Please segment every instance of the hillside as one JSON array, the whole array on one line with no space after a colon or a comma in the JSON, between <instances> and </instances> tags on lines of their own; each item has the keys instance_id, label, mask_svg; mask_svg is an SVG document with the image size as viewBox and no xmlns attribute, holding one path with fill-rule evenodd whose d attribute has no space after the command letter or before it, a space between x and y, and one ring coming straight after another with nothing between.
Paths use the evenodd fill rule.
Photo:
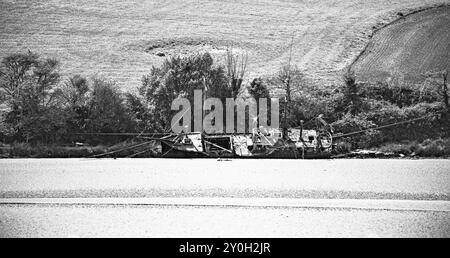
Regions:
<instances>
[{"instance_id":1,"label":"hillside","mask_svg":"<svg viewBox=\"0 0 450 258\"><path fill-rule=\"evenodd\" d=\"M423 75L428 72L435 71L450 70L450 6L435 8L410 15L393 23L375 34L367 49L353 66L353 70L359 80L366 81L385 81L395 77L399 77L409 81L420 81L424 79Z\"/></svg>"},{"instance_id":2,"label":"hillside","mask_svg":"<svg viewBox=\"0 0 450 258\"><path fill-rule=\"evenodd\" d=\"M449 2L448 0L261 0L222 1L204 0L166 0L138 1L101 0L97 1L79 0L68 1L54 0L0 0L0 58L14 52L30 50L61 59L63 74L101 75L118 81L124 89L139 85L142 75L150 70L151 65L159 65L167 56L202 51L210 51L219 59L223 57L226 47L231 45L238 50L249 54L249 77L269 75L276 72L282 63L287 61L291 37L295 33L293 60L307 75L310 79L323 84L339 83L342 74L368 43L373 30L395 20L401 11L405 14L424 7Z\"/></svg>"}]
</instances>

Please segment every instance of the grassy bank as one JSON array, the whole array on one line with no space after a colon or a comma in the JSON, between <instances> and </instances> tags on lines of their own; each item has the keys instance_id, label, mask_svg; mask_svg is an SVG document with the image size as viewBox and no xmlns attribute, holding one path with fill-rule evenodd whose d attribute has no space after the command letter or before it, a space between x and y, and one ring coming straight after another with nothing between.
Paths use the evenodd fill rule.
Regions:
<instances>
[{"instance_id":1,"label":"grassy bank","mask_svg":"<svg viewBox=\"0 0 450 258\"><path fill-rule=\"evenodd\" d=\"M93 157L123 158L128 157L143 150L139 148L129 150L125 148L139 144L134 142L124 142L110 146L103 145L93 146L69 146L47 145L34 145L23 143L19 143L8 145L0 145L0 157L3 158L95 158ZM149 153L136 156L139 157L149 157Z\"/></svg>"},{"instance_id":2,"label":"grassy bank","mask_svg":"<svg viewBox=\"0 0 450 258\"><path fill-rule=\"evenodd\" d=\"M450 157L450 138L443 138L433 140L429 139L422 142L414 141L407 141L399 143L389 143L373 149L381 152L386 153L402 154L406 156L413 157Z\"/></svg>"},{"instance_id":3,"label":"grassy bank","mask_svg":"<svg viewBox=\"0 0 450 258\"><path fill-rule=\"evenodd\" d=\"M89 147L80 147L58 146L50 145L52 146L38 145L31 145L23 143L8 145L1 147L1 157L4 158L74 158L89 157L103 153L107 152L108 148L103 146Z\"/></svg>"},{"instance_id":4,"label":"grassy bank","mask_svg":"<svg viewBox=\"0 0 450 258\"><path fill-rule=\"evenodd\" d=\"M79 147L71 146L61 146L31 145L23 143L0 146L0 157L3 158L92 158L96 157L115 158L126 158L144 150L139 148L133 149L125 149L139 143L126 142L111 146L83 146ZM376 147L370 148L369 150L383 155L373 156L382 158L391 157L418 158L450 158L450 138L428 139L422 142L416 141L405 141L397 143L389 143ZM342 154L345 155L352 151L348 148L342 148L342 146L336 150L336 155ZM135 157L151 157L150 153L145 153Z\"/></svg>"}]
</instances>

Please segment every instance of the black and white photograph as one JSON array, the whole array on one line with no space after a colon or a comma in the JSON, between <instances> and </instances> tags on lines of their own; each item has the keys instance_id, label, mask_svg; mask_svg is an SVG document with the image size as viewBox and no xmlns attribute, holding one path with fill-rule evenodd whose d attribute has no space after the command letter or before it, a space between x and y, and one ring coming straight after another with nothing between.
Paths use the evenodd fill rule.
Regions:
<instances>
[{"instance_id":1,"label":"black and white photograph","mask_svg":"<svg viewBox=\"0 0 450 258\"><path fill-rule=\"evenodd\" d=\"M0 238L142 238L175 240L166 251L172 254L206 256L224 255L273 256L281 249L274 240L316 238L450 238L450 0L43 0L0 0Z\"/></svg>"}]
</instances>

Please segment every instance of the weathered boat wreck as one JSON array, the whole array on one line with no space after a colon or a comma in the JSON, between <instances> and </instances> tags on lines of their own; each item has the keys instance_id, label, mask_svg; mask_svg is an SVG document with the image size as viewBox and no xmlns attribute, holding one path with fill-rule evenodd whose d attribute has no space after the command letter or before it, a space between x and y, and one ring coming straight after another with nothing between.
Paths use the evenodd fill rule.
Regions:
<instances>
[{"instance_id":1,"label":"weathered boat wreck","mask_svg":"<svg viewBox=\"0 0 450 258\"><path fill-rule=\"evenodd\" d=\"M287 129L269 128L254 128L250 134L218 134L210 135L200 132L193 132L168 135L160 138L143 137L149 141L153 141L151 153L154 157L173 158L275 158L280 159L325 158L329 158L334 147L332 133L332 128L328 125L319 116L318 120L323 122L323 126L318 129L291 128Z\"/></svg>"},{"instance_id":2,"label":"weathered boat wreck","mask_svg":"<svg viewBox=\"0 0 450 258\"><path fill-rule=\"evenodd\" d=\"M110 157L130 157L177 158L248 158L252 159L259 158L295 159L324 158L367 157L371 158L382 157L398 157L393 153L384 153L373 151L361 150L353 152L339 154L334 140L345 139L363 133L397 126L435 117L435 119L441 119L441 113L432 113L424 116L412 119L346 133L339 133L335 134L333 128L320 116L315 119L311 120L315 125L306 127L302 121L299 128L267 128L261 127L253 129L251 133L245 134L208 134L201 132L184 132L177 134L163 133L156 137L157 133L102 133L80 134L78 135L125 136L133 136L133 140L139 138L139 143L116 150L91 156L91 158Z\"/></svg>"}]
</instances>

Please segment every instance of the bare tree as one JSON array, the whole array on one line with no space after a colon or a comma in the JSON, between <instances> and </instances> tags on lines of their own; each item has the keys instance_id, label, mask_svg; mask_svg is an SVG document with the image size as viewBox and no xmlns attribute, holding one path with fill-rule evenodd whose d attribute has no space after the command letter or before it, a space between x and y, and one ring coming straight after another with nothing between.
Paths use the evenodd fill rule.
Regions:
<instances>
[{"instance_id":1,"label":"bare tree","mask_svg":"<svg viewBox=\"0 0 450 258\"><path fill-rule=\"evenodd\" d=\"M278 73L277 79L281 82L283 90L285 91L285 97L283 115L284 127L286 127L288 118L290 115L290 108L293 97L293 92L301 90L304 79L304 74L296 65L292 65L293 45L294 43L295 33L293 33L292 36L289 49L289 55L287 64L283 65Z\"/></svg>"},{"instance_id":2,"label":"bare tree","mask_svg":"<svg viewBox=\"0 0 450 258\"><path fill-rule=\"evenodd\" d=\"M28 54L15 54L8 56L3 59L1 68L0 69L0 87L4 94L10 98L15 99L19 97L21 90L23 86L23 82L28 78L31 70L38 65L38 55L28 51Z\"/></svg>"},{"instance_id":3,"label":"bare tree","mask_svg":"<svg viewBox=\"0 0 450 258\"><path fill-rule=\"evenodd\" d=\"M229 82L229 86L232 91L233 97L236 98L239 93L246 71L248 62L248 54L243 54L239 55L233 53L233 49L228 46L226 54L226 63L227 75Z\"/></svg>"},{"instance_id":4,"label":"bare tree","mask_svg":"<svg viewBox=\"0 0 450 258\"><path fill-rule=\"evenodd\" d=\"M450 110L449 97L447 81L448 79L448 75L449 73L447 69L439 71L431 71L424 74L425 77L427 78L438 79L442 78L442 84L441 91L440 89L443 99L444 105L446 106L447 110Z\"/></svg>"},{"instance_id":5,"label":"bare tree","mask_svg":"<svg viewBox=\"0 0 450 258\"><path fill-rule=\"evenodd\" d=\"M283 67L281 71L279 76L282 82L284 83L286 92L286 100L287 102L291 101L291 91L292 71L291 66L292 58L292 54L294 38L295 34L293 34L291 40L289 55L289 57L287 65Z\"/></svg>"},{"instance_id":6,"label":"bare tree","mask_svg":"<svg viewBox=\"0 0 450 258\"><path fill-rule=\"evenodd\" d=\"M353 72L349 72L344 75L344 79L345 87L344 94L347 100L349 109L348 111L352 114L357 114L360 110L361 102L360 98L358 94L358 84L357 84L355 75Z\"/></svg>"}]
</instances>

